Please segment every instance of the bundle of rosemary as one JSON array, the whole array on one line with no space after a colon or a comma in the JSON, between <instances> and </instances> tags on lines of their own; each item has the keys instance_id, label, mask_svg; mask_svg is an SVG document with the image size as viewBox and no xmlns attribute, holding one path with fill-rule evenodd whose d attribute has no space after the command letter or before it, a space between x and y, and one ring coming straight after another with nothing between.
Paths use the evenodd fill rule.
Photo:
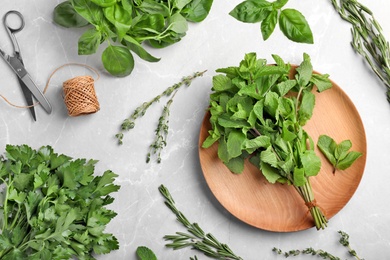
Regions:
<instances>
[{"instance_id":1,"label":"bundle of rosemary","mask_svg":"<svg viewBox=\"0 0 390 260\"><path fill-rule=\"evenodd\" d=\"M368 8L355 0L332 0L332 4L341 17L343 19L352 25L352 36L353 38L351 44L354 50L366 60L372 70L386 87L387 89L387 99L390 103L390 46L383 33L382 28L378 21L374 17L373 12Z\"/></svg>"}]
</instances>

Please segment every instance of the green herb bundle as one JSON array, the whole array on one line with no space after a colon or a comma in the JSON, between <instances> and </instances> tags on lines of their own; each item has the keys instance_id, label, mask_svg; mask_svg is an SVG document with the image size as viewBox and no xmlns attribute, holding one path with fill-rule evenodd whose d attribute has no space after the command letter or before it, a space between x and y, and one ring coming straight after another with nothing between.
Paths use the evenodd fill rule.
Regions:
<instances>
[{"instance_id":1,"label":"green herb bundle","mask_svg":"<svg viewBox=\"0 0 390 260\"><path fill-rule=\"evenodd\" d=\"M68 28L92 25L80 38L78 42L78 54L83 55L90 55L96 53L100 45L106 41L108 45L102 53L102 62L106 70L112 75L122 77L131 74L134 67L134 60L132 52L136 54L141 58L150 62L158 62L159 58L154 57L143 48L142 43L146 42L156 48L162 48L173 44L181 40L186 34L188 27L188 22L200 22L206 18L211 8L213 0L71 0L60 3L54 10L54 21L58 24Z\"/></svg>"},{"instance_id":2,"label":"green herb bundle","mask_svg":"<svg viewBox=\"0 0 390 260\"><path fill-rule=\"evenodd\" d=\"M216 70L222 73L213 77L213 91L210 96L210 121L212 128L202 146L206 149L218 141L218 156L233 173L241 173L244 168L244 162L247 158L260 169L265 178L271 183L278 183L292 184L307 206L313 218L317 229L324 229L327 224L327 220L320 208L316 203L309 178L318 174L321 167L321 161L314 151L314 142L303 127L312 115L315 103L315 95L311 92L315 85L319 92L329 89L332 85L327 75L314 74L310 59L307 53L303 55L304 60L296 70L295 78L289 79L291 66L287 64L277 55L272 55L277 65L268 67L266 59L257 59L256 53L248 53L238 67L229 67Z\"/></svg>"},{"instance_id":3,"label":"green herb bundle","mask_svg":"<svg viewBox=\"0 0 390 260\"><path fill-rule=\"evenodd\" d=\"M54 153L52 147L46 146L35 151L26 145L18 146L7 145L6 150L6 158L0 157L0 182L2 189L0 193L0 259L41 259L45 260L62 259L94 259L93 254L105 254L119 248L117 240L112 234L104 233L106 225L116 216L115 212L105 207L115 201L109 194L118 190L119 186L113 184L116 174L108 170L101 176L93 176L96 161L81 159L73 160L67 156Z\"/></svg>"}]
</instances>

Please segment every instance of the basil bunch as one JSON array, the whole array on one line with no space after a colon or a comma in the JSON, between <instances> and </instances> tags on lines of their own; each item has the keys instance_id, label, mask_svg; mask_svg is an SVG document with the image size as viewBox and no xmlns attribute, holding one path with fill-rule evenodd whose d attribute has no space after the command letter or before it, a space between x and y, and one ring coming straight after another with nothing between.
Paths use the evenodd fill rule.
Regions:
<instances>
[{"instance_id":1,"label":"basil bunch","mask_svg":"<svg viewBox=\"0 0 390 260\"><path fill-rule=\"evenodd\" d=\"M244 168L244 162L247 158L260 169L265 178L271 183L283 183L292 184L308 206L317 228L322 229L326 227L327 220L320 209L316 204L309 178L318 174L321 167L321 161L314 151L314 143L312 139L303 127L312 116L315 103L315 95L311 92L315 85L320 93L330 88L332 84L326 75L314 74L309 55L304 54L304 60L297 69L297 73L293 79L288 78L292 66L286 64L278 55L273 55L276 66L268 66L266 60L257 58L255 53L248 53L238 67L229 67L216 70L222 73L213 77L213 91L210 96L210 121L212 128L202 146L206 149L218 141L218 156L233 173L241 173Z\"/></svg>"},{"instance_id":2,"label":"basil bunch","mask_svg":"<svg viewBox=\"0 0 390 260\"><path fill-rule=\"evenodd\" d=\"M143 59L150 62L156 62L160 60L149 53L143 48L142 43L146 42L156 48L162 48L180 41L186 34L188 27L188 22L201 22L206 18L211 8L213 0L71 0L60 3L54 10L54 22L68 28L82 27L92 25L80 38L78 42L78 55L90 55L95 53L100 45L105 41L108 45L102 53L102 62L106 71L115 76L122 77L131 74L134 64L133 52Z\"/></svg>"},{"instance_id":3,"label":"basil bunch","mask_svg":"<svg viewBox=\"0 0 390 260\"><path fill-rule=\"evenodd\" d=\"M267 40L273 32L278 22L280 29L285 36L292 41L302 43L313 43L313 36L309 25L304 16L297 10L289 8L281 10L289 0L277 0L273 2L269 2L265 0L245 0L234 8L229 14L241 22L250 23L261 23L260 27L263 39Z\"/></svg>"}]
</instances>

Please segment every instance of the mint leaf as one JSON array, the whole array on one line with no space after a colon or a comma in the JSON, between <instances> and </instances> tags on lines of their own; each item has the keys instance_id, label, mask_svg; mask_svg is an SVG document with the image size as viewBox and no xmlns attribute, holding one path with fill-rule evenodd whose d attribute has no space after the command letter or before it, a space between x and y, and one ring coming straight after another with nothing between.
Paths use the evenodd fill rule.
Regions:
<instances>
[{"instance_id":1,"label":"mint leaf","mask_svg":"<svg viewBox=\"0 0 390 260\"><path fill-rule=\"evenodd\" d=\"M152 250L147 247L143 246L141 246L137 248L136 253L139 260L157 260L157 258Z\"/></svg>"}]
</instances>

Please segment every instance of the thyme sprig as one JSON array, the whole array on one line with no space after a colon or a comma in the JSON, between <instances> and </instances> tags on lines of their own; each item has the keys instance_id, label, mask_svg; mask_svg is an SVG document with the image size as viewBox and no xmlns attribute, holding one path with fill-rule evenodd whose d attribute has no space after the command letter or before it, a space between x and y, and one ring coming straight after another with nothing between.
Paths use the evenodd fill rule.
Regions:
<instances>
[{"instance_id":1,"label":"thyme sprig","mask_svg":"<svg viewBox=\"0 0 390 260\"><path fill-rule=\"evenodd\" d=\"M121 125L120 130L115 136L117 139L119 145L123 144L124 132L131 130L135 127L135 121L139 118L145 115L150 106L159 101L164 97L170 97L163 109L156 130L155 129L156 136L153 143L150 146L150 151L147 155L146 161L149 162L152 154L157 154L157 162L161 162L161 158L160 154L162 149L166 146L166 137L169 129L168 122L169 124L170 107L173 101L173 99L177 91L183 86L190 86L193 80L198 77L203 76L206 70L201 72L196 72L192 75L183 77L181 81L171 86L166 89L161 93L153 98L149 101L142 104L136 108L130 116L123 121Z\"/></svg>"},{"instance_id":2,"label":"thyme sprig","mask_svg":"<svg viewBox=\"0 0 390 260\"><path fill-rule=\"evenodd\" d=\"M297 256L303 254L317 256L324 258L322 259L333 260L339 260L342 259L338 257L333 255L328 252L321 249L316 250L311 247L307 248L303 250L290 250L285 252L282 250L278 248L274 247L272 250L277 254L285 256L286 258L292 256ZM340 235L339 243L348 249L348 253L352 256L356 258L356 260L363 260L365 259L359 257L354 249L351 248L349 240L349 236L346 232L342 231L337 231Z\"/></svg>"},{"instance_id":3,"label":"thyme sprig","mask_svg":"<svg viewBox=\"0 0 390 260\"><path fill-rule=\"evenodd\" d=\"M184 225L189 233L180 232L176 232L175 235L168 235L164 236L164 239L172 242L165 245L176 250L187 247L190 247L203 253L207 256L215 259L228 260L242 260L242 258L234 254L228 245L219 242L213 235L209 233L205 233L197 223L190 223L188 219L184 216L182 212L177 209L175 202L171 195L169 191L165 186L161 185L159 188L160 193L162 194L165 199L165 203L168 208L176 215L178 221ZM197 259L196 255L195 257L189 259Z\"/></svg>"},{"instance_id":4,"label":"thyme sprig","mask_svg":"<svg viewBox=\"0 0 390 260\"><path fill-rule=\"evenodd\" d=\"M387 88L387 99L390 103L390 49L389 44L384 35L380 24L374 17L373 12L368 8L355 0L332 0L332 4L341 17L343 19L352 25L352 40L351 44L354 50L364 58L374 72Z\"/></svg>"}]
</instances>

